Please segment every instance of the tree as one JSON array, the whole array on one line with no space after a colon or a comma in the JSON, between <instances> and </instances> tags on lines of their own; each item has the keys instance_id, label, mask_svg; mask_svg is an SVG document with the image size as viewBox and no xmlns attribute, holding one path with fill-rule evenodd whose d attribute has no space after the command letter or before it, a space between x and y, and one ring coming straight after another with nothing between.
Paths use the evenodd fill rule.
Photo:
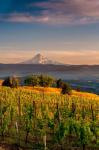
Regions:
<instances>
[{"instance_id":1,"label":"tree","mask_svg":"<svg viewBox=\"0 0 99 150\"><path fill-rule=\"evenodd\" d=\"M62 91L61 92L62 94L66 94L71 95L72 90L71 86L67 83L64 83L62 87Z\"/></svg>"},{"instance_id":2,"label":"tree","mask_svg":"<svg viewBox=\"0 0 99 150\"><path fill-rule=\"evenodd\" d=\"M80 92L81 91L81 87L79 86L77 86L76 91Z\"/></svg>"},{"instance_id":3,"label":"tree","mask_svg":"<svg viewBox=\"0 0 99 150\"><path fill-rule=\"evenodd\" d=\"M17 88L19 85L19 79L17 77L13 76L12 77L8 77L3 81L2 86L7 86L13 88Z\"/></svg>"},{"instance_id":4,"label":"tree","mask_svg":"<svg viewBox=\"0 0 99 150\"><path fill-rule=\"evenodd\" d=\"M53 82L54 84L54 79L52 77L45 75L40 75L39 78L39 85L43 87L48 87L52 86Z\"/></svg>"},{"instance_id":5,"label":"tree","mask_svg":"<svg viewBox=\"0 0 99 150\"><path fill-rule=\"evenodd\" d=\"M62 79L58 79L56 82L57 88L62 88L63 84L63 83Z\"/></svg>"},{"instance_id":6,"label":"tree","mask_svg":"<svg viewBox=\"0 0 99 150\"><path fill-rule=\"evenodd\" d=\"M34 87L35 86L39 85L39 79L37 75L33 75L29 77L27 77L27 80L26 78L24 82L26 85L30 85Z\"/></svg>"}]
</instances>

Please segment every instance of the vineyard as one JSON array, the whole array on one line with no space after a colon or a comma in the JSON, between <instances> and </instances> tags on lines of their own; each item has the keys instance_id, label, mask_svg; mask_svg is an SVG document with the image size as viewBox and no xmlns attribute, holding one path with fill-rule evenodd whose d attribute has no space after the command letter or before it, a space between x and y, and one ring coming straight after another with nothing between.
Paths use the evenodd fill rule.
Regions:
<instances>
[{"instance_id":1,"label":"vineyard","mask_svg":"<svg viewBox=\"0 0 99 150\"><path fill-rule=\"evenodd\" d=\"M84 97L84 93L77 92L73 92L72 96L67 95L63 95L58 92L60 91L54 92L56 91L47 93L43 89L39 92L34 91L31 89L27 89L23 88L13 89L6 87L0 87L0 145L3 144L16 145L17 149L19 148L29 150L99 150L99 96L88 94Z\"/></svg>"}]
</instances>

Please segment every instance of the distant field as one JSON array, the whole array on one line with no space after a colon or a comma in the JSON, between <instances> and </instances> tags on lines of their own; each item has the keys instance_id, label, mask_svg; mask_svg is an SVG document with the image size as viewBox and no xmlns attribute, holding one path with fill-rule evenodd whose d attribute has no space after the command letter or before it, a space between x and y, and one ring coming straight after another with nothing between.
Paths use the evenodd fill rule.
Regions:
<instances>
[{"instance_id":1,"label":"distant field","mask_svg":"<svg viewBox=\"0 0 99 150\"><path fill-rule=\"evenodd\" d=\"M81 92L72 91L72 96L64 95L60 94L60 89L53 88L25 87L20 87L17 89L12 89L4 87L0 87L0 111L1 109L0 116L0 146L5 143L14 146L21 147L21 149L32 150L36 150L34 149L41 150L45 149L54 150L75 150L73 149L82 150L80 149L89 150L99 150L99 96L92 94Z\"/></svg>"}]
</instances>

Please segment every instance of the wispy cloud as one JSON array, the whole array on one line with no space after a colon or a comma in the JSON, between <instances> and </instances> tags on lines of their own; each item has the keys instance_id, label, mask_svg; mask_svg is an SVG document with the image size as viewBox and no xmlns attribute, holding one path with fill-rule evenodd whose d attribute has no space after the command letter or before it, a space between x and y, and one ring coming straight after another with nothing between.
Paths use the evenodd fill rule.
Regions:
<instances>
[{"instance_id":1,"label":"wispy cloud","mask_svg":"<svg viewBox=\"0 0 99 150\"><path fill-rule=\"evenodd\" d=\"M1 16L0 17L0 21L7 22L12 22L25 23L39 22L45 23L44 22L48 21L48 17L44 16L38 16L38 17L31 15L27 13L10 13L12 14L5 15L5 14Z\"/></svg>"},{"instance_id":2,"label":"wispy cloud","mask_svg":"<svg viewBox=\"0 0 99 150\"><path fill-rule=\"evenodd\" d=\"M99 22L99 0L62 0L60 1L56 1L40 2L31 4L31 8L32 7L36 6L34 7L42 8L41 15L46 16L49 18L48 21L49 24L81 24L94 23Z\"/></svg>"},{"instance_id":3,"label":"wispy cloud","mask_svg":"<svg viewBox=\"0 0 99 150\"><path fill-rule=\"evenodd\" d=\"M98 23L99 21L99 0L56 0L52 0L46 1L46 2L42 0L43 1L30 3L26 5L28 6L26 7L31 8L27 10L29 11L23 12L19 12L17 11L16 13L11 12L10 14L3 15L0 15L0 21L14 22L18 22L23 23L21 22L30 23L41 23L53 25L70 25L83 24ZM36 9L36 15L35 13L34 9L35 11Z\"/></svg>"}]
</instances>

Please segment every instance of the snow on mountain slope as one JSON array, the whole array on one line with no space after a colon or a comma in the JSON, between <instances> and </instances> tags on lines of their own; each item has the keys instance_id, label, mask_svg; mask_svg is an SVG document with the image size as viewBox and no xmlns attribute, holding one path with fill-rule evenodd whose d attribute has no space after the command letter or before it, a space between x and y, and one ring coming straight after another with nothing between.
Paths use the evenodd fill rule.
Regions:
<instances>
[{"instance_id":1,"label":"snow on mountain slope","mask_svg":"<svg viewBox=\"0 0 99 150\"><path fill-rule=\"evenodd\" d=\"M57 64L55 65L61 64L61 63L51 60L50 60L46 57L40 54L35 55L32 59L22 62L21 64Z\"/></svg>"}]
</instances>

